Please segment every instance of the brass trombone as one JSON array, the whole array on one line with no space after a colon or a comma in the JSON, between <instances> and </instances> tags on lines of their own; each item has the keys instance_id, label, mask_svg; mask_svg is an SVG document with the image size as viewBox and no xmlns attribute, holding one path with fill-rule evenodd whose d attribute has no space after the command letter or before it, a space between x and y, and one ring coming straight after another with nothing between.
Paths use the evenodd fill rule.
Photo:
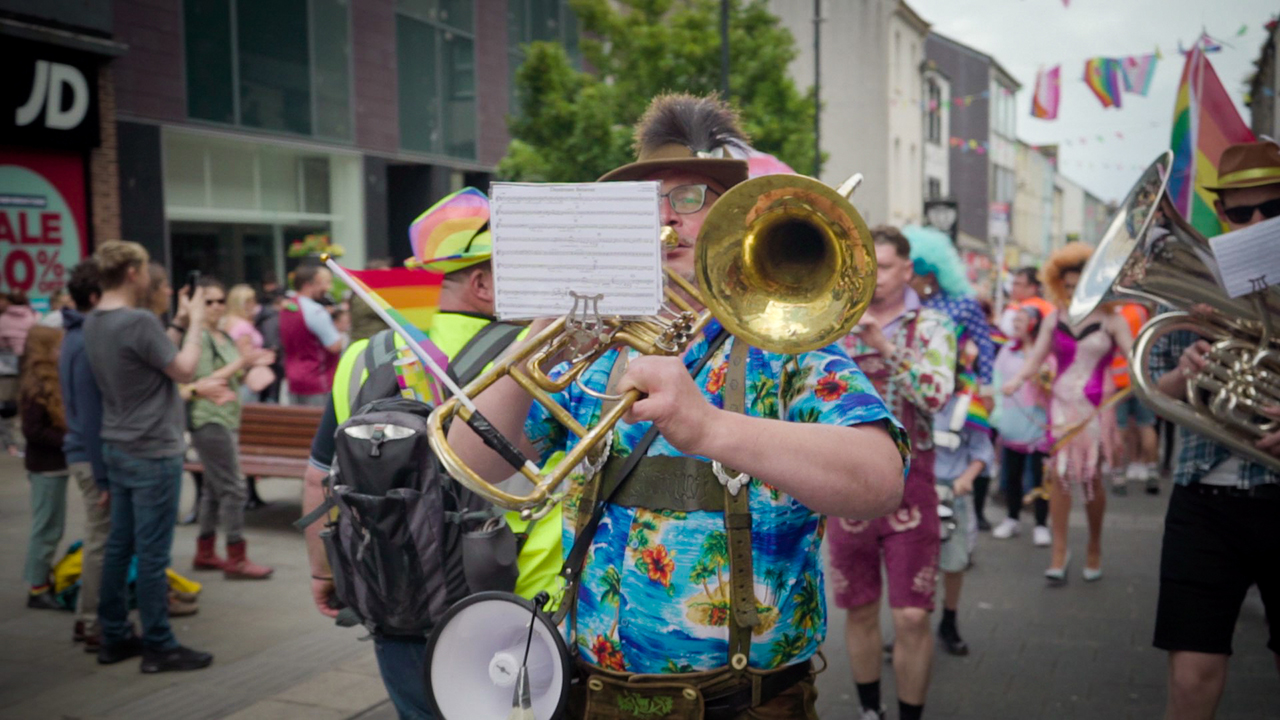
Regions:
<instances>
[{"instance_id":1,"label":"brass trombone","mask_svg":"<svg viewBox=\"0 0 1280 720\"><path fill-rule=\"evenodd\" d=\"M637 390L624 394L592 428L584 427L550 396L577 382L582 372L613 347L630 348L647 355L679 355L713 317L739 340L772 352L796 354L823 347L846 335L869 305L874 290L876 270L874 247L865 222L847 199L862 178L855 175L838 191L805 176L775 175L748 180L728 190L709 210L696 244L695 272L697 285L667 269L665 316L634 320L598 316L587 299L568 316L559 319L463 388L464 398L453 397L436 408L429 418L429 442L450 476L489 502L527 517L541 517L561 498L558 487L611 432L613 427L639 397ZM508 375L580 440L556 467L545 474L485 420L468 400ZM449 445L446 430L456 415L535 487L523 496L496 488L467 465ZM551 361L565 352L573 358L566 371L551 378ZM665 228L662 241L670 247L676 240L674 230Z\"/></svg>"}]
</instances>

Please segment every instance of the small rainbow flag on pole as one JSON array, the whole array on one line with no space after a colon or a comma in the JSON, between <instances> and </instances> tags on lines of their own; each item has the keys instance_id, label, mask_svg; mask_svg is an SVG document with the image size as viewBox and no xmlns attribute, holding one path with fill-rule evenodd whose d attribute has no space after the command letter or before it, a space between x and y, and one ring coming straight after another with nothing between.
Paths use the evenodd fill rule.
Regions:
<instances>
[{"instance_id":1,"label":"small rainbow flag on pole","mask_svg":"<svg viewBox=\"0 0 1280 720\"><path fill-rule=\"evenodd\" d=\"M429 328L433 317L438 308L442 275L424 270L398 268L356 271L343 268L331 259L326 263L332 271L351 287L354 293L373 308L384 321L405 340L421 350L413 352L421 361L425 353L429 361L422 364L427 371L420 374L409 372L416 380L416 392L425 402L440 403L447 395L440 389L450 384L447 380L442 385L439 379L448 365L448 358L428 337L424 329Z\"/></svg>"},{"instance_id":2,"label":"small rainbow flag on pole","mask_svg":"<svg viewBox=\"0 0 1280 720\"><path fill-rule=\"evenodd\" d=\"M1255 141L1254 135L1243 121L1209 61L1198 45L1187 56L1176 101L1171 146L1175 156L1169 183L1169 193L1175 205L1187 221L1208 238L1219 235L1224 229L1214 209L1214 195L1202 187L1218 180L1217 168L1222 152L1231 144Z\"/></svg>"},{"instance_id":3,"label":"small rainbow flag on pole","mask_svg":"<svg viewBox=\"0 0 1280 720\"><path fill-rule=\"evenodd\" d=\"M1121 108L1121 86L1119 80L1120 63L1117 59L1097 57L1086 61L1084 76L1084 81L1089 88L1098 98L1104 108Z\"/></svg>"}]
</instances>

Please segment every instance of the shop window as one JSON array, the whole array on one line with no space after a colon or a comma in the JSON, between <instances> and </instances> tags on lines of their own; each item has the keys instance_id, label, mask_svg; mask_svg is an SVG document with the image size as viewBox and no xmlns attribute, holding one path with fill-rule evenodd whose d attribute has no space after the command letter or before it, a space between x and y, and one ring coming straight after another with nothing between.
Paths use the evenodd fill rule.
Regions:
<instances>
[{"instance_id":1,"label":"shop window","mask_svg":"<svg viewBox=\"0 0 1280 720\"><path fill-rule=\"evenodd\" d=\"M344 139L351 138L349 0L184 0L188 113L193 118L293 134Z\"/></svg>"},{"instance_id":2,"label":"shop window","mask_svg":"<svg viewBox=\"0 0 1280 720\"><path fill-rule=\"evenodd\" d=\"M927 81L926 128L926 141L936 145L941 145L942 129L942 96L941 89L936 80L931 78Z\"/></svg>"},{"instance_id":3,"label":"shop window","mask_svg":"<svg viewBox=\"0 0 1280 720\"><path fill-rule=\"evenodd\" d=\"M397 20L397 42L400 128L401 144L405 149L469 159L476 157L476 103L475 48L470 3L441 0L399 0Z\"/></svg>"}]
</instances>

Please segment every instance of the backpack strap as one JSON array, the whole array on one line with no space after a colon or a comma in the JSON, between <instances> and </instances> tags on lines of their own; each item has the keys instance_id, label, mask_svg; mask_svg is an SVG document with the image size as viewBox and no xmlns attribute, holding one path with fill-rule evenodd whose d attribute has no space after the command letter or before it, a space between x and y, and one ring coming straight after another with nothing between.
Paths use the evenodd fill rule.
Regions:
<instances>
[{"instance_id":1,"label":"backpack strap","mask_svg":"<svg viewBox=\"0 0 1280 720\"><path fill-rule=\"evenodd\" d=\"M458 351L450 361L447 373L460 386L464 386L474 379L509 346L513 343L519 334L525 330L525 326L495 321L484 326Z\"/></svg>"},{"instance_id":2,"label":"backpack strap","mask_svg":"<svg viewBox=\"0 0 1280 720\"><path fill-rule=\"evenodd\" d=\"M355 415L359 409L370 402L398 395L399 387L396 377L394 362L397 352L394 332L386 328L370 338L365 350L356 361L349 378L349 416ZM368 376L361 380L367 370Z\"/></svg>"}]
</instances>

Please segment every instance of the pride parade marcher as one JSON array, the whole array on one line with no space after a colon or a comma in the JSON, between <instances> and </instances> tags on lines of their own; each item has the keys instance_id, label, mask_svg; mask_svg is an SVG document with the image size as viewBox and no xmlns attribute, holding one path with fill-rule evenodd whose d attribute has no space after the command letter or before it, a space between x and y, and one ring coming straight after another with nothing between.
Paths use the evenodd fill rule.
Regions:
<instances>
[{"instance_id":1,"label":"pride parade marcher","mask_svg":"<svg viewBox=\"0 0 1280 720\"><path fill-rule=\"evenodd\" d=\"M523 334L520 327L495 322L488 198L475 188L465 188L437 202L413 223L411 231L419 268L444 273L438 307L426 332L431 341L450 359L456 361L464 351L482 365ZM355 341L343 354L337 366L334 384L314 439L304 480L303 515L310 513L323 502L323 485L335 457L335 430L365 404L400 394L393 364L406 341L390 330L382 330L369 338ZM426 638L378 636L374 638L379 668L389 695L401 717L415 720L432 716L423 683ZM520 572L515 591L527 597L554 586L560 565L559 517L549 515L531 526L513 514L507 518L516 532L527 534L518 561ZM338 612L330 603L334 588L327 557L319 535L322 526L316 522L305 529L312 574L312 594L318 611L334 618Z\"/></svg>"},{"instance_id":2,"label":"pride parade marcher","mask_svg":"<svg viewBox=\"0 0 1280 720\"><path fill-rule=\"evenodd\" d=\"M610 464L634 455L640 458L612 501L595 506L600 477L574 473L566 483L564 548L585 537L591 546L577 584L564 601L575 603L566 625L583 679L571 692L569 718L599 717L626 698L662 705L668 718L816 718L812 658L825 638L821 545L825 514L855 519L880 517L899 505L907 444L904 433L857 365L834 347L790 356L749 347L713 321L680 357L656 357L611 349L579 376L593 395L574 384L554 398L579 423L594 425L603 404L594 394L635 389L646 395L615 428ZM661 222L679 235L679 244L664 253L664 266L692 280L695 244L709 209L724 192L748 178L748 162L727 157L725 144L744 141L734 113L719 100L685 95L656 97L636 129L638 160L604 175L600 180L653 180L662 183ZM575 436L506 376L473 399L486 418L530 457L545 459L576 444ZM506 479L511 466L488 450L464 423L453 423L448 440L465 462L490 481ZM716 477L712 460L753 478L734 495ZM647 449L638 448L650 427L656 430ZM674 494L680 482L697 484L688 493ZM551 321L539 320L530 335Z\"/></svg>"},{"instance_id":3,"label":"pride parade marcher","mask_svg":"<svg viewBox=\"0 0 1280 720\"><path fill-rule=\"evenodd\" d=\"M1233 455L1229 449L1184 426L1164 532L1154 645L1169 652L1169 693L1166 717L1170 720L1208 720L1214 716L1225 686L1234 630L1247 590L1257 584L1270 628L1268 644L1280 669L1280 512L1280 473L1259 463ZM1280 216L1280 147L1274 142L1232 144L1221 154L1216 185L1207 189L1216 194L1215 209L1230 230L1239 230ZM1190 332L1182 331L1163 336L1152 349L1150 368L1160 391L1175 399L1185 399L1188 379L1204 367L1208 343ZM1280 432L1271 432L1258 439L1256 447L1280 458Z\"/></svg>"},{"instance_id":4,"label":"pride parade marcher","mask_svg":"<svg viewBox=\"0 0 1280 720\"><path fill-rule=\"evenodd\" d=\"M882 225L873 229L878 269L875 294L857 329L841 345L866 373L909 433L912 454L902 502L887 515L866 520L840 518L829 530L831 568L837 605L847 611L846 643L864 717L885 717L880 696L881 651L880 612L882 557L888 581L888 594L895 632L893 655L900 718L915 720L922 715L934 649L930 623L939 568L940 538L932 416L942 410L954 392L957 344L956 327L944 312L926 307L910 283L914 277L910 243L898 229Z\"/></svg>"}]
</instances>

